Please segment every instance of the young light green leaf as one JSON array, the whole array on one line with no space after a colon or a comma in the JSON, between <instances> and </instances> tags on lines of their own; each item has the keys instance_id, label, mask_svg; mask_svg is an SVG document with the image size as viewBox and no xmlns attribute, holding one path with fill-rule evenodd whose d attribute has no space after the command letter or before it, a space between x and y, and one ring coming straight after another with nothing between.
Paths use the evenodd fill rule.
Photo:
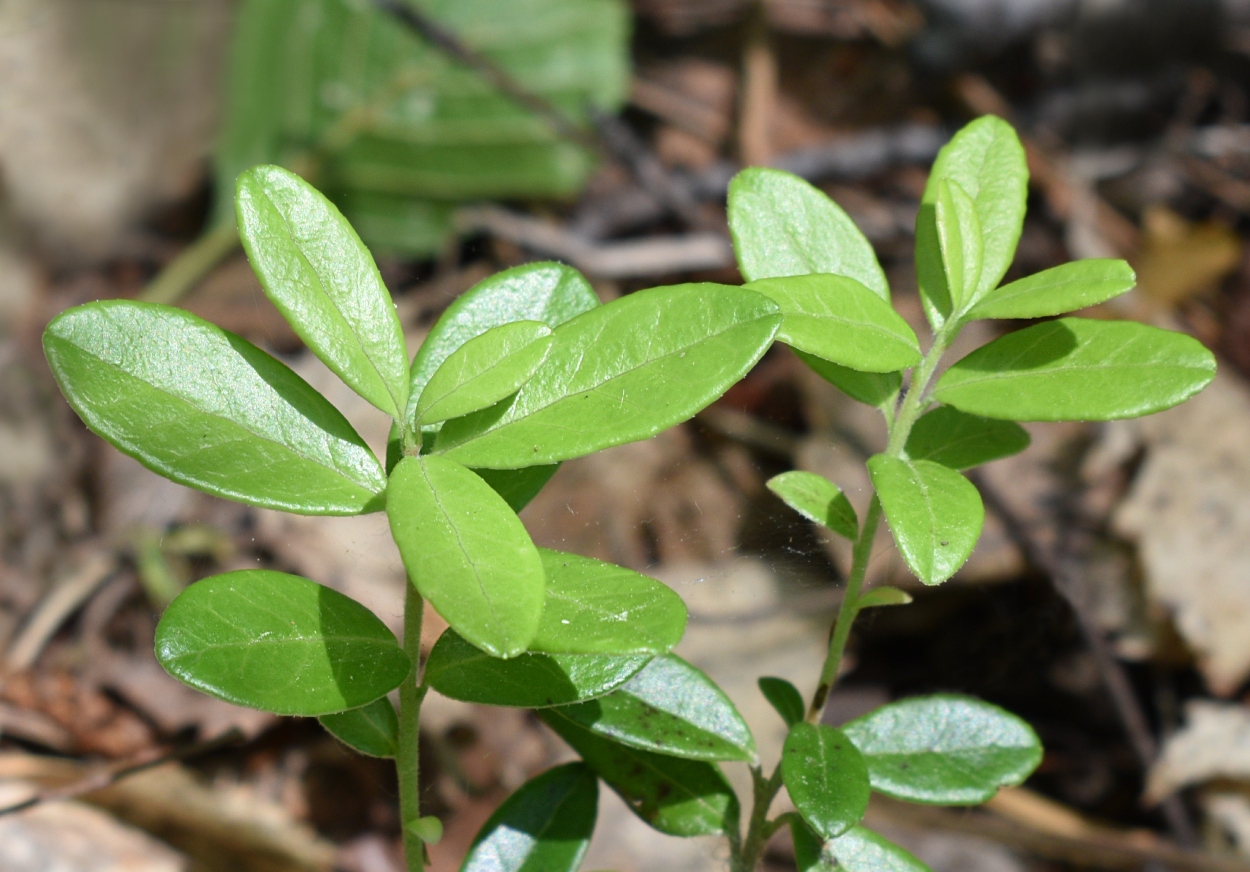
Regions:
<instances>
[{"instance_id":1,"label":"young light green leaf","mask_svg":"<svg viewBox=\"0 0 1250 872\"><path fill-rule=\"evenodd\" d=\"M800 723L792 726L783 747L781 766L783 781L797 810L818 835L826 839L836 838L860 821L866 810L870 792L868 772L861 754L842 731L823 725Z\"/></svg>"},{"instance_id":2,"label":"young light green leaf","mask_svg":"<svg viewBox=\"0 0 1250 872\"><path fill-rule=\"evenodd\" d=\"M943 805L970 805L982 803L993 797L1000 787L1020 784L1036 769L1042 758L1041 742L1028 724L1007 711L972 698L952 695L937 695L907 699L883 707L842 727L864 757L873 789L897 799Z\"/></svg>"},{"instance_id":3,"label":"young light green leaf","mask_svg":"<svg viewBox=\"0 0 1250 872\"><path fill-rule=\"evenodd\" d=\"M792 471L777 475L767 482L767 487L793 509L804 517L852 541L858 536L858 522L854 509L839 488L820 475L803 471Z\"/></svg>"},{"instance_id":4,"label":"young light green leaf","mask_svg":"<svg viewBox=\"0 0 1250 872\"><path fill-rule=\"evenodd\" d=\"M368 756L383 758L394 758L397 749L399 727L397 714L389 699L383 697L365 706L338 713L323 715L318 719L323 727L334 736L353 749Z\"/></svg>"},{"instance_id":5,"label":"young light green leaf","mask_svg":"<svg viewBox=\"0 0 1250 872\"><path fill-rule=\"evenodd\" d=\"M896 606L910 604L913 600L912 596L901 589L889 586L884 586L871 589L865 593L858 599L856 607L861 610L866 608Z\"/></svg>"},{"instance_id":6,"label":"young light green leaf","mask_svg":"<svg viewBox=\"0 0 1250 872\"><path fill-rule=\"evenodd\" d=\"M415 411L418 426L437 423L484 409L515 393L534 373L546 358L552 343L551 330L545 323L533 321L516 321L493 328L469 340L449 356L434 374L424 389Z\"/></svg>"},{"instance_id":7,"label":"young light green leaf","mask_svg":"<svg viewBox=\"0 0 1250 872\"><path fill-rule=\"evenodd\" d=\"M823 274L756 280L745 286L772 299L781 309L784 318L776 337L794 348L858 371L875 372L892 372L908 368L920 361L919 345L914 333L889 303L857 280L843 276Z\"/></svg>"},{"instance_id":8,"label":"young light green leaf","mask_svg":"<svg viewBox=\"0 0 1250 872\"><path fill-rule=\"evenodd\" d=\"M513 511L519 513L541 490L554 475L559 468L560 464L545 465L503 470L475 469L476 473L501 496Z\"/></svg>"},{"instance_id":9,"label":"young light green leaf","mask_svg":"<svg viewBox=\"0 0 1250 872\"><path fill-rule=\"evenodd\" d=\"M799 177L777 169L753 167L739 172L730 183L728 198L728 216L739 268L746 281L816 273L841 275L857 280L885 300L889 299L888 283L871 245L845 212L824 193Z\"/></svg>"},{"instance_id":10,"label":"young light green leaf","mask_svg":"<svg viewBox=\"0 0 1250 872\"><path fill-rule=\"evenodd\" d=\"M1136 283L1135 273L1125 261L1116 259L1087 259L1064 264L1018 280L988 293L971 311L970 318L1024 319L1046 317L1077 310L1109 300L1132 289Z\"/></svg>"},{"instance_id":11,"label":"young light green leaf","mask_svg":"<svg viewBox=\"0 0 1250 872\"><path fill-rule=\"evenodd\" d=\"M245 570L225 573L199 581L181 593L164 613L156 629L155 644L157 659L170 675L199 690L232 703L284 715L315 716L340 712L372 702L398 686L412 666L388 628L364 606L335 591L299 577L269 570Z\"/></svg>"},{"instance_id":12,"label":"young light green leaf","mask_svg":"<svg viewBox=\"0 0 1250 872\"><path fill-rule=\"evenodd\" d=\"M730 760L754 763L757 759L754 739L746 723L726 694L702 672L673 654L658 656L617 690L598 699L559 708L558 713L592 732L629 746L687 759L708 760Z\"/></svg>"},{"instance_id":13,"label":"young light green leaf","mask_svg":"<svg viewBox=\"0 0 1250 872\"><path fill-rule=\"evenodd\" d=\"M246 341L184 311L170 307L126 301L104 301L69 309L50 323L43 337L48 362L64 395L89 428L150 469L175 481L227 499L303 514L349 515L381 509L386 482L381 465L341 414L289 368Z\"/></svg>"},{"instance_id":14,"label":"young light green leaf","mask_svg":"<svg viewBox=\"0 0 1250 872\"><path fill-rule=\"evenodd\" d=\"M406 825L405 830L415 835L426 845L433 845L439 843L443 836L443 826L441 820L434 816L422 816Z\"/></svg>"},{"instance_id":15,"label":"young light green leaf","mask_svg":"<svg viewBox=\"0 0 1250 872\"><path fill-rule=\"evenodd\" d=\"M997 420L968 414L944 405L926 413L915 423L906 443L907 456L913 460L928 460L955 469L965 469L1019 453L1030 445L1028 432L1012 421Z\"/></svg>"},{"instance_id":16,"label":"young light green leaf","mask_svg":"<svg viewBox=\"0 0 1250 872\"><path fill-rule=\"evenodd\" d=\"M466 641L453 630L448 630L439 638L431 652L424 671L425 681L444 696L462 701L501 706L532 708L566 705L605 695L625 683L652 659L651 654L550 654L542 652L526 652L507 660L492 657Z\"/></svg>"},{"instance_id":17,"label":"young light green leaf","mask_svg":"<svg viewBox=\"0 0 1250 872\"><path fill-rule=\"evenodd\" d=\"M836 862L825 868L840 870L844 872L930 872L930 868L911 854L873 831L861 825L857 825L838 838L826 843L823 852L824 856L832 858Z\"/></svg>"},{"instance_id":18,"label":"young light green leaf","mask_svg":"<svg viewBox=\"0 0 1250 872\"><path fill-rule=\"evenodd\" d=\"M680 641L686 625L687 611L681 597L664 584L622 567L573 554L539 548L546 579L545 601L538 630L529 650L552 654L665 654Z\"/></svg>"},{"instance_id":19,"label":"young light green leaf","mask_svg":"<svg viewBox=\"0 0 1250 872\"><path fill-rule=\"evenodd\" d=\"M656 288L632 293L555 328L553 347L544 366L509 402L445 423L434 449L467 466L491 468L514 468L563 460L651 436L686 419L712 402L749 370L769 346L782 318L774 302L746 289L704 283Z\"/></svg>"},{"instance_id":20,"label":"young light green leaf","mask_svg":"<svg viewBox=\"0 0 1250 872\"><path fill-rule=\"evenodd\" d=\"M855 400L879 408L891 403L898 394L902 383L902 373L863 373L822 359L804 352L795 350L795 355L820 376Z\"/></svg>"},{"instance_id":21,"label":"young light green leaf","mask_svg":"<svg viewBox=\"0 0 1250 872\"><path fill-rule=\"evenodd\" d=\"M907 564L922 582L928 585L936 585L951 577L969 557L980 535L984 518L984 509L978 490L958 472L945 466L926 460L909 461L877 454L868 461L870 475L883 507L899 550Z\"/></svg>"},{"instance_id":22,"label":"young light green leaf","mask_svg":"<svg viewBox=\"0 0 1250 872\"><path fill-rule=\"evenodd\" d=\"M299 176L277 166L259 166L240 174L236 187L236 209L239 231L245 250L266 294L311 350L355 392L383 411L398 419L408 400L408 359L402 328L393 303L370 253L337 208Z\"/></svg>"},{"instance_id":23,"label":"young light green leaf","mask_svg":"<svg viewBox=\"0 0 1250 872\"><path fill-rule=\"evenodd\" d=\"M760 690L770 704L787 725L791 727L803 720L806 712L806 707L801 694L789 681L781 678L765 676L758 679L757 683Z\"/></svg>"},{"instance_id":24,"label":"young light green leaf","mask_svg":"<svg viewBox=\"0 0 1250 872\"><path fill-rule=\"evenodd\" d=\"M574 749L602 780L618 793L639 817L659 832L684 837L727 833L738 825L739 805L735 794L719 768L711 762L682 759L629 747L598 736L564 717L555 708L539 711L540 718Z\"/></svg>"},{"instance_id":25,"label":"young light green leaf","mask_svg":"<svg viewBox=\"0 0 1250 872\"><path fill-rule=\"evenodd\" d=\"M944 178L938 180L937 195L934 205L938 239L953 309L961 310L975 299L978 293L982 260L982 235L975 204L955 179Z\"/></svg>"},{"instance_id":26,"label":"young light green leaf","mask_svg":"<svg viewBox=\"0 0 1250 872\"><path fill-rule=\"evenodd\" d=\"M834 864L825 860L823 856L824 841L798 815L791 812L787 819L791 830L797 872L837 872Z\"/></svg>"},{"instance_id":27,"label":"young light green leaf","mask_svg":"<svg viewBox=\"0 0 1250 872\"><path fill-rule=\"evenodd\" d=\"M529 781L511 795L487 821L479 831L461 867L461 872L577 872L588 847L596 820L598 796L598 782L592 770L582 763L570 763L550 769Z\"/></svg>"},{"instance_id":28,"label":"young light green leaf","mask_svg":"<svg viewBox=\"0 0 1250 872\"><path fill-rule=\"evenodd\" d=\"M1198 341L1182 334L1127 321L1113 322L1063 317L1005 335L955 363L938 381L933 398L973 415L1021 421L1103 420L1136 417L1170 408L1196 394L1213 379L1216 366L1214 356Z\"/></svg>"},{"instance_id":29,"label":"young light green leaf","mask_svg":"<svg viewBox=\"0 0 1250 872\"><path fill-rule=\"evenodd\" d=\"M407 457L400 461L391 475L386 507L392 533L410 580L453 629L473 644L495 657L513 657L526 649L537 633L543 606L545 580L541 558L519 518L487 483L468 469L440 456Z\"/></svg>"},{"instance_id":30,"label":"young light green leaf","mask_svg":"<svg viewBox=\"0 0 1250 872\"><path fill-rule=\"evenodd\" d=\"M540 262L515 267L488 277L457 298L437 321L418 351L412 363L409 406L405 413L408 421L415 420L416 403L431 378L451 354L471 339L494 327L525 320L542 322L553 328L600 305L598 298L583 276L571 267L549 262Z\"/></svg>"}]
</instances>

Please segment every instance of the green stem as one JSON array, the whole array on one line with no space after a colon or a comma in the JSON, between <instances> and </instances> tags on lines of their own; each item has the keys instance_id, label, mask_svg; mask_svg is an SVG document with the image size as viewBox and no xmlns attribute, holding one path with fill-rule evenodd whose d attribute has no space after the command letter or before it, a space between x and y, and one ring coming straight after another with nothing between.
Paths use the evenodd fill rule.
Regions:
<instances>
[{"instance_id":1,"label":"green stem","mask_svg":"<svg viewBox=\"0 0 1250 872\"><path fill-rule=\"evenodd\" d=\"M782 784L781 769L779 765L766 781L760 768L752 768L754 801L752 815L748 828L747 837L740 851L735 852L731 865L733 872L754 872L768 840L777 829L777 821L768 822L767 813Z\"/></svg>"},{"instance_id":2,"label":"green stem","mask_svg":"<svg viewBox=\"0 0 1250 872\"><path fill-rule=\"evenodd\" d=\"M232 219L203 234L169 263L141 293L139 299L148 302L172 305L193 289L222 261L232 253L239 244L239 235Z\"/></svg>"},{"instance_id":3,"label":"green stem","mask_svg":"<svg viewBox=\"0 0 1250 872\"><path fill-rule=\"evenodd\" d=\"M419 730L420 708L426 689L419 683L419 666L421 651L421 635L424 601L410 581L406 586L403 646L412 663L412 670L399 689L399 730L396 762L399 790L401 825L408 872L423 872L425 865L424 845L417 831L420 815L419 764Z\"/></svg>"}]
</instances>

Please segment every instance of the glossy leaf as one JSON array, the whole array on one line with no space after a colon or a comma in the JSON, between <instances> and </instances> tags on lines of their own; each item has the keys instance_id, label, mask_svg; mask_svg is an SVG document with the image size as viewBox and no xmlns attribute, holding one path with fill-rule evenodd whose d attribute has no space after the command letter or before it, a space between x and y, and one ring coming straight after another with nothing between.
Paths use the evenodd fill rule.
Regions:
<instances>
[{"instance_id":1,"label":"glossy leaf","mask_svg":"<svg viewBox=\"0 0 1250 872\"><path fill-rule=\"evenodd\" d=\"M539 548L546 579L545 599L539 628L529 650L553 654L663 654L671 650L680 640L686 625L687 611L681 597L664 584L622 567L573 554Z\"/></svg>"},{"instance_id":2,"label":"glossy leaf","mask_svg":"<svg viewBox=\"0 0 1250 872\"><path fill-rule=\"evenodd\" d=\"M937 196L934 203L937 234L947 281L947 287L954 309L961 310L977 297L983 255L981 230L975 204L961 186L953 179L943 178L938 181Z\"/></svg>"},{"instance_id":3,"label":"glossy leaf","mask_svg":"<svg viewBox=\"0 0 1250 872\"><path fill-rule=\"evenodd\" d=\"M386 483L381 466L342 414L289 368L246 341L184 311L170 307L126 301L89 303L66 311L51 322L44 335L44 351L61 390L88 427L122 451L163 476L211 494L259 506L306 514L349 515L380 509Z\"/></svg>"},{"instance_id":4,"label":"glossy leaf","mask_svg":"<svg viewBox=\"0 0 1250 872\"><path fill-rule=\"evenodd\" d=\"M415 413L419 424L432 424L478 411L494 404L516 392L534 373L546 358L552 344L551 329L540 321L517 321L495 327L465 343L448 357L431 378L418 402Z\"/></svg>"},{"instance_id":5,"label":"glossy leaf","mask_svg":"<svg viewBox=\"0 0 1250 872\"><path fill-rule=\"evenodd\" d=\"M512 657L524 651L537 633L543 606L545 581L541 558L519 518L493 489L471 471L441 456L404 457L391 474L387 506L391 530L410 579L452 628L474 645L497 657Z\"/></svg>"},{"instance_id":6,"label":"glossy leaf","mask_svg":"<svg viewBox=\"0 0 1250 872\"><path fill-rule=\"evenodd\" d=\"M570 763L550 769L529 781L511 795L491 816L478 833L461 867L461 872L577 872L588 847L596 820L598 797L598 781L590 768L580 763Z\"/></svg>"},{"instance_id":7,"label":"glossy leaf","mask_svg":"<svg viewBox=\"0 0 1250 872\"><path fill-rule=\"evenodd\" d=\"M862 373L799 351L795 354L816 373L855 400L877 407L881 407L893 401L901 388L902 380L902 372L886 373Z\"/></svg>"},{"instance_id":8,"label":"glossy leaf","mask_svg":"<svg viewBox=\"0 0 1250 872\"><path fill-rule=\"evenodd\" d=\"M501 496L513 511L518 513L538 494L559 468L559 463L549 465L535 466L512 470L474 469L476 473Z\"/></svg>"},{"instance_id":9,"label":"glossy leaf","mask_svg":"<svg viewBox=\"0 0 1250 872\"><path fill-rule=\"evenodd\" d=\"M788 819L792 837L797 872L836 872L836 867L823 857L824 840L817 835L798 814L792 814Z\"/></svg>"},{"instance_id":10,"label":"glossy leaf","mask_svg":"<svg viewBox=\"0 0 1250 872\"><path fill-rule=\"evenodd\" d=\"M624 684L653 658L651 654L551 654L540 652L527 652L506 660L490 656L466 641L452 630L447 630L437 641L426 664L424 675L428 684L444 696L462 701L501 706L532 708L565 705L605 695Z\"/></svg>"},{"instance_id":11,"label":"glossy leaf","mask_svg":"<svg viewBox=\"0 0 1250 872\"><path fill-rule=\"evenodd\" d=\"M937 382L934 398L971 414L1021 421L1102 420L1136 417L1170 408L1196 394L1214 378L1215 357L1192 337L1132 322L1112 322L1064 317L1013 332L977 350L953 365Z\"/></svg>"},{"instance_id":12,"label":"glossy leaf","mask_svg":"<svg viewBox=\"0 0 1250 872\"><path fill-rule=\"evenodd\" d=\"M863 757L842 731L823 725L800 723L791 728L783 747L781 765L783 781L797 810L818 835L826 839L836 838L860 821L866 810L870 792L868 773Z\"/></svg>"},{"instance_id":13,"label":"glossy leaf","mask_svg":"<svg viewBox=\"0 0 1250 872\"><path fill-rule=\"evenodd\" d=\"M240 174L236 189L237 220L242 243L265 293L317 357L365 400L398 419L408 400L408 357L399 317L371 255L339 210L315 189L293 173L276 166L259 166Z\"/></svg>"},{"instance_id":14,"label":"glossy leaf","mask_svg":"<svg viewBox=\"0 0 1250 872\"><path fill-rule=\"evenodd\" d=\"M950 407L937 407L916 421L906 443L906 451L910 459L931 461L955 469L965 469L1019 453L1030 445L1028 432L1014 422L987 418L968 414Z\"/></svg>"},{"instance_id":15,"label":"glossy leaf","mask_svg":"<svg viewBox=\"0 0 1250 872\"><path fill-rule=\"evenodd\" d=\"M728 197L728 216L739 268L746 281L816 273L842 275L857 280L885 300L889 299L888 284L871 245L845 212L824 193L799 177L777 169L753 167L739 172L731 182Z\"/></svg>"},{"instance_id":16,"label":"glossy leaf","mask_svg":"<svg viewBox=\"0 0 1250 872\"><path fill-rule=\"evenodd\" d=\"M767 482L767 487L793 509L804 517L852 541L858 536L858 523L855 512L849 501L836 485L819 475L804 471L791 471L775 476Z\"/></svg>"},{"instance_id":17,"label":"glossy leaf","mask_svg":"<svg viewBox=\"0 0 1250 872\"><path fill-rule=\"evenodd\" d=\"M896 606L910 604L913 600L912 596L901 589L889 586L885 586L871 589L862 595L857 602L856 607L861 610L866 608Z\"/></svg>"},{"instance_id":18,"label":"glossy leaf","mask_svg":"<svg viewBox=\"0 0 1250 872\"><path fill-rule=\"evenodd\" d=\"M760 677L757 683L760 690L773 708L788 726L793 726L803 720L806 712L806 707L801 694L794 685L784 679L775 677Z\"/></svg>"},{"instance_id":19,"label":"glossy leaf","mask_svg":"<svg viewBox=\"0 0 1250 872\"><path fill-rule=\"evenodd\" d=\"M435 324L418 350L411 367L410 399L407 420L414 420L417 401L433 375L452 354L470 340L493 328L518 321L539 321L552 328L600 305L599 301L585 277L570 267L548 261L515 267L493 275L472 287L453 302Z\"/></svg>"},{"instance_id":20,"label":"glossy leaf","mask_svg":"<svg viewBox=\"0 0 1250 872\"><path fill-rule=\"evenodd\" d=\"M883 707L842 727L864 757L873 789L890 796L909 801L948 805L975 805L990 799L1000 787L1020 784L1035 770L1042 757L1041 741L1027 723L1001 708L964 696L936 695L903 700Z\"/></svg>"},{"instance_id":21,"label":"glossy leaf","mask_svg":"<svg viewBox=\"0 0 1250 872\"><path fill-rule=\"evenodd\" d=\"M323 715L318 719L325 729L345 744L357 751L368 756L383 758L394 758L398 744L399 723L395 709L389 699L383 697L365 706L338 713Z\"/></svg>"},{"instance_id":22,"label":"glossy leaf","mask_svg":"<svg viewBox=\"0 0 1250 872\"><path fill-rule=\"evenodd\" d=\"M686 419L716 399L751 368L769 346L781 319L775 304L761 295L739 288L710 284L695 284L656 288L632 293L557 327L548 360L511 402L445 423L434 449L467 466L491 468L514 468L563 460L651 436Z\"/></svg>"},{"instance_id":23,"label":"glossy leaf","mask_svg":"<svg viewBox=\"0 0 1250 872\"><path fill-rule=\"evenodd\" d=\"M851 872L930 872L930 868L911 854L868 828L857 825L841 836L827 843L824 848L824 856L832 857L836 864L827 868Z\"/></svg>"},{"instance_id":24,"label":"glossy leaf","mask_svg":"<svg viewBox=\"0 0 1250 872\"><path fill-rule=\"evenodd\" d=\"M156 657L169 674L198 690L232 703L284 715L315 716L334 713L365 705L396 688L412 666L389 629L364 606L335 591L299 577L269 570L244 570L217 575L195 583L180 594L163 614L155 634Z\"/></svg>"},{"instance_id":25,"label":"glossy leaf","mask_svg":"<svg viewBox=\"0 0 1250 872\"><path fill-rule=\"evenodd\" d=\"M955 573L969 557L980 535L984 518L984 509L978 490L958 472L945 466L926 460L908 461L877 454L868 461L870 476L880 499L900 553L909 567L924 584L933 585L943 582Z\"/></svg>"},{"instance_id":26,"label":"glossy leaf","mask_svg":"<svg viewBox=\"0 0 1250 872\"><path fill-rule=\"evenodd\" d=\"M755 743L749 728L729 698L701 671L672 654L657 657L618 689L600 699L558 708L558 713L590 731L626 745L682 758L704 760L756 761Z\"/></svg>"},{"instance_id":27,"label":"glossy leaf","mask_svg":"<svg viewBox=\"0 0 1250 872\"><path fill-rule=\"evenodd\" d=\"M678 758L629 747L598 736L560 715L557 709L544 709L538 715L580 755L602 780L618 793L639 817L659 832L682 837L722 834L738 826L739 805L735 794L719 768L713 763Z\"/></svg>"},{"instance_id":28,"label":"glossy leaf","mask_svg":"<svg viewBox=\"0 0 1250 872\"><path fill-rule=\"evenodd\" d=\"M978 303L971 312L972 318L1025 319L1053 316L1095 305L1120 295L1136 285L1136 275L1126 261L1115 259L1087 259L1064 264L1018 280L991 292Z\"/></svg>"},{"instance_id":29,"label":"glossy leaf","mask_svg":"<svg viewBox=\"0 0 1250 872\"><path fill-rule=\"evenodd\" d=\"M855 279L837 275L817 274L757 280L745 286L770 298L780 307L784 317L776 338L794 348L858 371L875 372L893 372L910 367L920 361L919 345L914 333L888 302Z\"/></svg>"}]
</instances>

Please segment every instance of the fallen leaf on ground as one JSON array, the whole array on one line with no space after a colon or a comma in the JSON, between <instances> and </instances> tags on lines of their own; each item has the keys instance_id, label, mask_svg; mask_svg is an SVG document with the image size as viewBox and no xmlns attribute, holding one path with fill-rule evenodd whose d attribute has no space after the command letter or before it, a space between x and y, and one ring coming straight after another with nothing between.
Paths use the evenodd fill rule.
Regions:
<instances>
[{"instance_id":1,"label":"fallen leaf on ground","mask_svg":"<svg viewBox=\"0 0 1250 872\"><path fill-rule=\"evenodd\" d=\"M1149 772L1145 794L1147 799L1156 802L1171 793L1184 787L1217 779L1250 780L1250 709L1242 705L1195 699L1186 705L1185 726L1166 740L1158 759Z\"/></svg>"}]
</instances>

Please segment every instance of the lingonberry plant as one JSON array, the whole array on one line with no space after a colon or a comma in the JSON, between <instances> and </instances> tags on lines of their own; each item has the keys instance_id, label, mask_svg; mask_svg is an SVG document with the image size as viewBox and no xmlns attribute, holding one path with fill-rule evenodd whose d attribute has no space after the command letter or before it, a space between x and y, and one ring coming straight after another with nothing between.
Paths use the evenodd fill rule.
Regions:
<instances>
[{"instance_id":1,"label":"lingonberry plant","mask_svg":"<svg viewBox=\"0 0 1250 872\"><path fill-rule=\"evenodd\" d=\"M868 243L841 209L808 183L780 171L749 168L730 187L729 218L745 287L695 284L649 289L601 306L583 277L558 263L521 266L483 281L451 305L409 363L396 311L368 252L335 208L297 176L261 166L238 179L237 218L248 255L267 294L312 351L347 384L394 421L385 466L332 405L281 362L235 335L176 308L123 301L91 303L62 313L47 329L44 349L62 390L87 425L121 450L177 482L244 503L305 514L346 515L385 510L409 578L402 641L362 605L312 581L268 569L230 572L196 582L169 606L156 631L157 658L178 679L227 701L286 715L318 717L327 730L362 753L396 759L407 866L419 871L442 825L420 813L417 751L421 702L429 690L474 703L531 708L582 757L525 783L485 824L463 864L465 872L571 872L579 867L594 828L599 780L612 787L652 828L672 836L724 835L735 872L754 870L767 839L788 824L801 870L912 872L925 866L860 823L872 791L923 804L973 805L1026 778L1041 758L1040 743L1025 722L994 706L954 694L904 699L836 729L821 719L858 612L909 601L901 589L862 590L872 542L884 515L902 557L923 584L937 585L956 573L976 544L984 518L980 495L959 470L1018 452L1029 440L1017 421L1103 420L1148 414L1181 403L1213 378L1214 357L1187 336L1132 323L1063 317L1010 333L936 373L960 328L975 318L1046 318L1103 301L1132 288L1134 275L1121 260L1074 262L1000 287L1022 229L1027 177L1021 145L1009 125L988 116L968 126L941 152L925 192L917 225L916 270L934 339L926 352L890 303L889 287ZM776 338L846 394L879 409L889 427L887 444L867 462L875 493L862 521L835 484L806 472L783 473L768 486L803 516L854 542L852 568L811 701L784 678L761 677L760 689L789 727L780 762L765 770L750 731L729 698L697 669L671 653L684 631L687 611L675 592L643 575L589 558L536 548L516 514L565 460L653 435L706 407L746 373ZM747 818L718 764L735 761L751 766L755 791ZM420 664L423 607L427 600L450 626ZM769 817L782 785L798 811Z\"/></svg>"}]
</instances>

